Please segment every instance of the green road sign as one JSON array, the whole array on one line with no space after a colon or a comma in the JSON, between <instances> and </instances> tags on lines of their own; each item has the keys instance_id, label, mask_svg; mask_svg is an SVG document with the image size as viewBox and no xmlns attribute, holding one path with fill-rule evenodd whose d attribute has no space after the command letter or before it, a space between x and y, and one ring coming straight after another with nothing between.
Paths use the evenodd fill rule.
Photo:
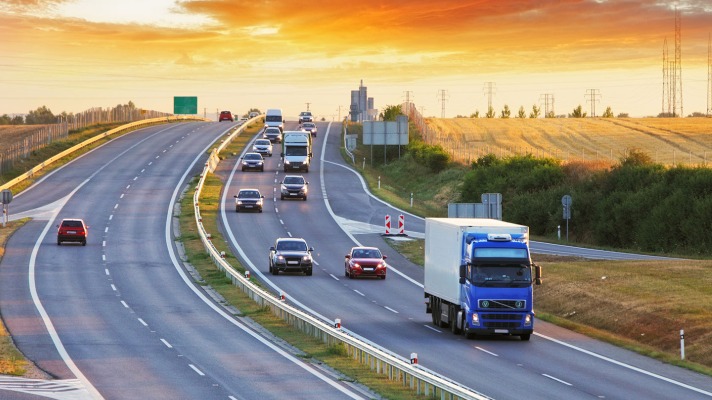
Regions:
<instances>
[{"instance_id":1,"label":"green road sign","mask_svg":"<svg viewBox=\"0 0 712 400\"><path fill-rule=\"evenodd\" d=\"M178 96L174 96L174 114L188 114L192 115L197 114L197 97L195 96L182 97Z\"/></svg>"}]
</instances>

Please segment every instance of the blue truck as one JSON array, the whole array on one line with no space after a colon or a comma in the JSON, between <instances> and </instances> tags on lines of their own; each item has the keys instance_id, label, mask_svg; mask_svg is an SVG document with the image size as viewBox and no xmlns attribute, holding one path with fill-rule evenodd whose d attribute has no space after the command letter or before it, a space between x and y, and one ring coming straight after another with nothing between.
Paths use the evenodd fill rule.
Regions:
<instances>
[{"instance_id":1,"label":"blue truck","mask_svg":"<svg viewBox=\"0 0 712 400\"><path fill-rule=\"evenodd\" d=\"M425 218L425 229L424 293L427 313L431 313L433 325L444 328L449 327L454 334L464 334L468 339L480 335L507 335L518 336L525 341L529 340L534 328L533 285L542 283L541 267L532 263L529 248L529 228L525 226L493 219L473 218Z\"/></svg>"}]
</instances>

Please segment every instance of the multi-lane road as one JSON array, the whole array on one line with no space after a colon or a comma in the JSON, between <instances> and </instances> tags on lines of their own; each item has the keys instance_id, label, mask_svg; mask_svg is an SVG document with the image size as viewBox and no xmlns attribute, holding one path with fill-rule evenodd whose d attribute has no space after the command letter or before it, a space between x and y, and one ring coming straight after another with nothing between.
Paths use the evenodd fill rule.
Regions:
<instances>
[{"instance_id":1,"label":"multi-lane road","mask_svg":"<svg viewBox=\"0 0 712 400\"><path fill-rule=\"evenodd\" d=\"M196 175L212 142L223 135L228 125L215 123L184 123L144 129L112 141L55 172L13 200L12 211L36 217L12 237L0 268L0 310L17 344L26 355L55 377L65 392L61 398L199 398L213 399L292 398L366 398L366 394L284 352L220 308L189 280L176 254L172 228L173 205L189 177ZM288 301L328 321L340 318L346 330L405 358L416 351L421 365L496 399L534 398L551 399L631 399L712 399L712 378L667 365L539 321L529 343L510 338L467 340L431 325L423 301L423 271L390 249L381 235L384 216L403 213L369 195L358 175L341 160L340 125L319 122L312 167L305 175L310 188L308 201L279 200L279 182L284 173L278 156L267 158L265 172L241 172L233 167L237 157L222 163L218 171L226 180L220 222L226 238L247 267L269 287L285 292ZM313 276L294 274L267 275L269 245L280 236L304 237L314 248L315 267ZM390 272L386 280L350 280L344 277L343 256L356 244L379 246L389 257ZM88 246L56 246L53 234L57 219L82 216L91 227ZM266 195L264 213L234 213L233 196L239 188L256 187ZM19 393L0 380L0 398L38 398L43 392L39 383ZM415 236L423 232L423 221L406 213L406 230Z\"/></svg>"}]
</instances>

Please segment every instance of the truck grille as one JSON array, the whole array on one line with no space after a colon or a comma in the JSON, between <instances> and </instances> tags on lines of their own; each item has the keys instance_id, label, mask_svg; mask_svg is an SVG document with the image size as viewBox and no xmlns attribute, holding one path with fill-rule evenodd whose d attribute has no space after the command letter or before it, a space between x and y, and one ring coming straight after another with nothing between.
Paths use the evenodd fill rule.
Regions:
<instances>
[{"instance_id":1,"label":"truck grille","mask_svg":"<svg viewBox=\"0 0 712 400\"><path fill-rule=\"evenodd\" d=\"M487 299L483 299L478 301L479 308L484 309L501 309L522 310L526 309L526 300L509 300Z\"/></svg>"},{"instance_id":2,"label":"truck grille","mask_svg":"<svg viewBox=\"0 0 712 400\"><path fill-rule=\"evenodd\" d=\"M506 314L486 313L482 313L481 316L483 323L483 325L487 328L515 329L520 327L522 315L520 314Z\"/></svg>"}]
</instances>

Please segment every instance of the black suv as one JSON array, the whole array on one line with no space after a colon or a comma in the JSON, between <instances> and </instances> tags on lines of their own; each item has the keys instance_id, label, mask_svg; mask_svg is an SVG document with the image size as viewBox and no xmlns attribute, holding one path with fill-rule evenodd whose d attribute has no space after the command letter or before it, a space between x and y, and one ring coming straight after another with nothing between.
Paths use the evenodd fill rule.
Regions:
<instances>
[{"instance_id":1,"label":"black suv","mask_svg":"<svg viewBox=\"0 0 712 400\"><path fill-rule=\"evenodd\" d=\"M280 199L283 200L286 198L300 198L306 201L307 199L308 189L307 187L308 183L303 176L299 175L286 175L281 183L280 188Z\"/></svg>"},{"instance_id":2,"label":"black suv","mask_svg":"<svg viewBox=\"0 0 712 400\"><path fill-rule=\"evenodd\" d=\"M276 276L280 271L287 272L302 272L308 276L312 276L312 270L313 260L311 254L315 249L308 246L306 241L301 238L278 238L269 250L269 272Z\"/></svg>"}]
</instances>

